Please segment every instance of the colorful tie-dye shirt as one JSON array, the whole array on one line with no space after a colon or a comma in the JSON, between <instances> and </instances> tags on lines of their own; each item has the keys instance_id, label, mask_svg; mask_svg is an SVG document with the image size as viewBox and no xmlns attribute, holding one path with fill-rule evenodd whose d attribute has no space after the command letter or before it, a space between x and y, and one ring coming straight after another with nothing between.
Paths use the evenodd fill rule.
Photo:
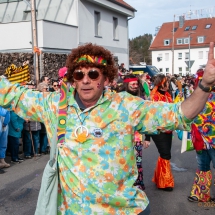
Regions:
<instances>
[{"instance_id":1,"label":"colorful tie-dye shirt","mask_svg":"<svg viewBox=\"0 0 215 215\"><path fill-rule=\"evenodd\" d=\"M180 104L170 104L162 102L156 102L146 101L125 92L119 93L115 93L105 90L95 106L86 109L82 112L79 107L74 98L74 91L68 98L68 110L66 126L65 144L59 150L58 160L59 172L58 214L70 214L81 215L100 214L104 215L117 214L128 214L126 215L138 214L146 208L149 202L145 192L139 189L133 185L138 176L134 148L134 132L138 131L141 133L158 133L158 130L166 131L167 130L184 129L189 130L190 120L186 119L180 111ZM29 90L16 84L13 85L3 78L0 81L0 105L6 107L11 104L11 108L20 116L31 120L40 121L45 124L49 138L56 132L54 129L57 121L59 94L55 93L42 93L35 91ZM88 128L89 134L87 141L81 144L76 139L74 132L77 127L82 124Z\"/></svg>"},{"instance_id":2,"label":"colorful tie-dye shirt","mask_svg":"<svg viewBox=\"0 0 215 215\"><path fill-rule=\"evenodd\" d=\"M207 101L205 106L201 113L194 119L194 123L198 128L198 129L202 136L205 142L206 143L210 145L210 147L211 147L215 148L215 92L212 92L209 96L208 101ZM204 149L207 149L207 145L205 143Z\"/></svg>"}]
</instances>

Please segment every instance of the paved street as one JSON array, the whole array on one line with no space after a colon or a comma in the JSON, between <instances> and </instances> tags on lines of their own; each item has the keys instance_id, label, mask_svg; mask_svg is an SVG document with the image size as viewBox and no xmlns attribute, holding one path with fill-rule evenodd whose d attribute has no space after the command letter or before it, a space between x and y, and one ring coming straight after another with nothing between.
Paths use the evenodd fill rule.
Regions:
<instances>
[{"instance_id":1,"label":"paved street","mask_svg":"<svg viewBox=\"0 0 215 215\"><path fill-rule=\"evenodd\" d=\"M188 152L181 154L180 151L180 143L177 138L174 138L172 153L172 161L173 173L175 177L175 188L173 192L166 192L158 190L151 181L158 154L155 145L152 143L149 149L145 149L143 152L143 162L146 192L150 200L151 208L151 215L188 215L192 214L199 215L215 215L215 205L203 204L198 206L198 204L188 202L187 199L193 180L196 167L195 152ZM0 215L33 215L35 208L40 185L43 169L48 159L48 154L34 160L27 160L20 164L12 165L10 169L5 169L5 173L0 175ZM212 186L212 195L215 196L215 186Z\"/></svg>"}]
</instances>

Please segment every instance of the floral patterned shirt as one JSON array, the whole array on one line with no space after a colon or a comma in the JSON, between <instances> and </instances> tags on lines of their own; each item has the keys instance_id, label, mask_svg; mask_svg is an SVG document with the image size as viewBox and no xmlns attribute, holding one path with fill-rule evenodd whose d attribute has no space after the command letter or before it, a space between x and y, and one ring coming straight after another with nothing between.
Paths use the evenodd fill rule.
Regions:
<instances>
[{"instance_id":1,"label":"floral patterned shirt","mask_svg":"<svg viewBox=\"0 0 215 215\"><path fill-rule=\"evenodd\" d=\"M128 214L126 215L138 214L146 208L149 202L145 192L139 189L133 185L138 175L137 170L134 149L134 132L138 131L141 133L156 133L160 130L164 131L168 130L182 129L189 130L190 120L186 119L180 111L180 104L172 104L161 102L146 101L138 97L135 97L125 92L119 93L114 93L107 90L102 95L95 106L86 109L82 112L79 107L74 98L74 92L68 96L68 107L66 127L65 144L59 150L58 161L60 184L59 184L58 207L58 214L74 214L81 215L100 214L105 215L116 214ZM7 107L13 110L22 118L36 121L40 121L45 124L49 138L54 134L57 121L59 94L55 93L42 93L21 87L17 84L12 84L2 77L0 80L0 106ZM88 128L89 132L87 140L82 144L77 141L74 132L81 123Z\"/></svg>"}]
</instances>

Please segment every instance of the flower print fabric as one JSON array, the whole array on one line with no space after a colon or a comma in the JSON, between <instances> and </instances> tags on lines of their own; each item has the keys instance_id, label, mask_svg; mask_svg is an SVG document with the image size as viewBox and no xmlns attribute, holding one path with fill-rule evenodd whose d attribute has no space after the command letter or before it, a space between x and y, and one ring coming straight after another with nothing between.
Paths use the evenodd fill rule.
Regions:
<instances>
[{"instance_id":1,"label":"flower print fabric","mask_svg":"<svg viewBox=\"0 0 215 215\"><path fill-rule=\"evenodd\" d=\"M138 214L146 208L149 202L145 193L133 185L138 175L134 150L134 132L138 131L141 133L158 133L159 131L174 130L180 127L189 131L189 125L191 121L187 119L180 113L180 109L178 104L170 104L162 102L157 103L149 101L145 101L140 98L131 95L125 92L119 93L113 93L105 90L103 94L95 106L86 109L82 112L74 99L74 95L68 96L68 109L66 127L65 144L59 150L58 161L60 184L59 184L58 207L58 214L94 214L98 213L106 215L113 214ZM60 97L58 93L42 93L26 89L16 84L12 85L3 77L0 81L0 106L6 107L10 106L17 114L23 118L43 122L47 129L48 136L52 137L57 119L58 102ZM78 143L77 139L74 133L75 129L81 124L80 119L89 131L88 139L82 144ZM99 129L102 130L102 135L96 136L94 131Z\"/></svg>"}]
</instances>

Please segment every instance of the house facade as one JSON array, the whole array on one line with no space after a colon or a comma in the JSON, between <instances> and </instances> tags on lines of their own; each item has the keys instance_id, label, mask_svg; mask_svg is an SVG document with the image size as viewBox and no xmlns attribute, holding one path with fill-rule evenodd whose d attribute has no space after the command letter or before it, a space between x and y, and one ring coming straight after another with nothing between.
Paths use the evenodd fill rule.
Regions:
<instances>
[{"instance_id":1,"label":"house facade","mask_svg":"<svg viewBox=\"0 0 215 215\"><path fill-rule=\"evenodd\" d=\"M78 46L89 42L103 46L111 51L119 63L124 62L127 67L129 63L128 30L129 17L134 17L136 10L132 7L122 0L35 0L36 4L37 36L38 46L42 52L57 53L69 53ZM0 53L17 52L32 52L32 38L31 15L30 7L28 5L29 0L0 0Z\"/></svg>"},{"instance_id":2,"label":"house facade","mask_svg":"<svg viewBox=\"0 0 215 215\"><path fill-rule=\"evenodd\" d=\"M190 73L195 74L198 69L204 67L207 62L208 57L209 43L215 40L215 18L206 18L189 20L185 20L184 17L180 17L180 21L165 23L163 24L154 39L149 49L152 51L152 65L156 66L162 73L167 74L178 74L185 75Z\"/></svg>"}]
</instances>

